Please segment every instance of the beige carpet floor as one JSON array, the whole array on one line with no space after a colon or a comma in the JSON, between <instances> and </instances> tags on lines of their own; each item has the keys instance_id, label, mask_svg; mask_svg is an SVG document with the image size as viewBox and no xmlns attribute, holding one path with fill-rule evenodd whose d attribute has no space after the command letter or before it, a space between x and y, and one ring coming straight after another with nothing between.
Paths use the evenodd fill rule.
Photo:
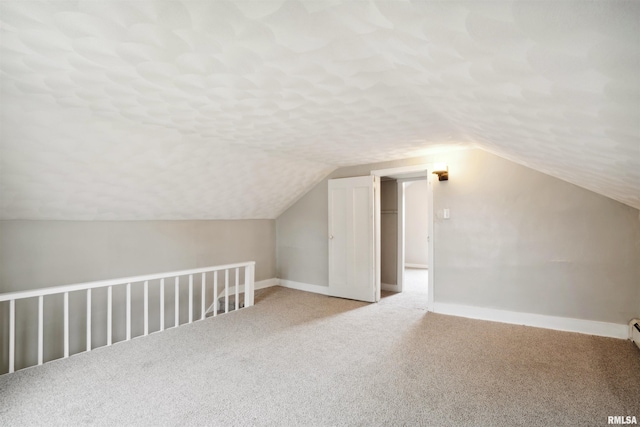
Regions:
<instances>
[{"instance_id":1,"label":"beige carpet floor","mask_svg":"<svg viewBox=\"0 0 640 427\"><path fill-rule=\"evenodd\" d=\"M0 425L236 425L485 426L607 426L607 415L640 415L640 351L629 341L604 338L425 313L411 293L388 295L378 304L368 304L275 287L259 291L254 307L109 347L0 377Z\"/></svg>"}]
</instances>

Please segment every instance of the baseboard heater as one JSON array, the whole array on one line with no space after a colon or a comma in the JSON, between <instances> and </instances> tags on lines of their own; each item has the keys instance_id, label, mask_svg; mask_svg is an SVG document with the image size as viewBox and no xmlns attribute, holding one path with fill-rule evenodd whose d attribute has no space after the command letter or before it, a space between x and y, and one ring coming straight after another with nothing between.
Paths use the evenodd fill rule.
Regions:
<instances>
[{"instance_id":1,"label":"baseboard heater","mask_svg":"<svg viewBox=\"0 0 640 427\"><path fill-rule=\"evenodd\" d=\"M630 336L632 341L640 348L640 319L633 319L630 323L630 331L631 329Z\"/></svg>"}]
</instances>

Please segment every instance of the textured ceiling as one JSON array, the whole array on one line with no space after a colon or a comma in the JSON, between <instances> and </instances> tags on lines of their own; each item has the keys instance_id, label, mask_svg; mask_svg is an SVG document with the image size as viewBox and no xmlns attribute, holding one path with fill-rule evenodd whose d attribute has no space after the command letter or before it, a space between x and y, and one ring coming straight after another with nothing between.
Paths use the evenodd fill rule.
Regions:
<instances>
[{"instance_id":1,"label":"textured ceiling","mask_svg":"<svg viewBox=\"0 0 640 427\"><path fill-rule=\"evenodd\" d=\"M514 2L268 1L254 2L174 1L1 1L0 6L0 145L0 218L61 219L148 219L273 218L334 167L416 156L451 147L476 146L640 209L640 2L606 1L595 2L533 1Z\"/></svg>"}]
</instances>

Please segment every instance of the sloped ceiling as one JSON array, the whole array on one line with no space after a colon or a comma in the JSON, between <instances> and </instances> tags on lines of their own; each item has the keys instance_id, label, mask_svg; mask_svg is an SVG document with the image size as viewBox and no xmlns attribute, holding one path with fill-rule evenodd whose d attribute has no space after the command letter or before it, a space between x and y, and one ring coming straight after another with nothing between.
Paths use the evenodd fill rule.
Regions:
<instances>
[{"instance_id":1,"label":"sloped ceiling","mask_svg":"<svg viewBox=\"0 0 640 427\"><path fill-rule=\"evenodd\" d=\"M410 157L453 147L476 146L635 207L640 207L640 1L567 2L563 1L482 2L292 1L172 1L0 1L1 155L0 164L1 218L109 220L142 219L273 218L335 167Z\"/></svg>"}]
</instances>

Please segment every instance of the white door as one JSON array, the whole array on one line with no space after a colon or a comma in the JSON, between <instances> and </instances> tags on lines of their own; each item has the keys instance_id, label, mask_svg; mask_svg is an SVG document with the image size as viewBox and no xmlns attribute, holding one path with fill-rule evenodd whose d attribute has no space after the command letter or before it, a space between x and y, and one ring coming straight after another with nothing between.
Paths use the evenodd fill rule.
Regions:
<instances>
[{"instance_id":1,"label":"white door","mask_svg":"<svg viewBox=\"0 0 640 427\"><path fill-rule=\"evenodd\" d=\"M376 183L380 178L372 176L328 180L329 231L329 295L338 297L371 302L379 301L379 283L375 270L375 261L376 253L374 233L374 224L375 202L377 195Z\"/></svg>"}]
</instances>

